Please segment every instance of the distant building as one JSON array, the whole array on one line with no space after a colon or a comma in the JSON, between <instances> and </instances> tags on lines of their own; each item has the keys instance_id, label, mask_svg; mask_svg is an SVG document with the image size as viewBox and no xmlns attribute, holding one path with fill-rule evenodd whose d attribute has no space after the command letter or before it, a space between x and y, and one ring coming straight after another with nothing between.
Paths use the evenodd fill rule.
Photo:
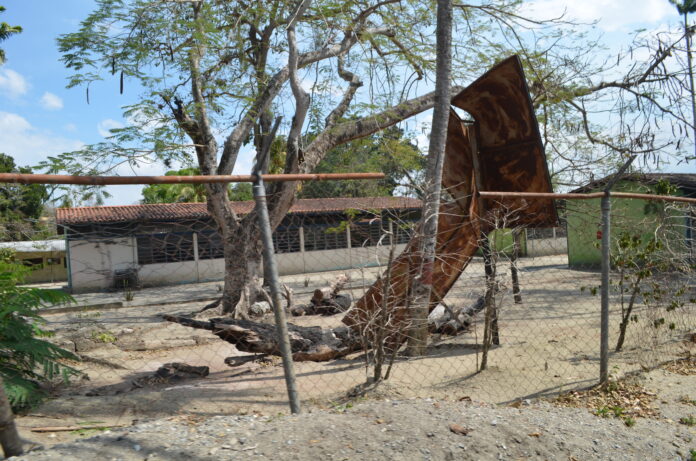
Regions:
<instances>
[{"instance_id":1,"label":"distant building","mask_svg":"<svg viewBox=\"0 0 696 461\"><path fill-rule=\"evenodd\" d=\"M148 286L188 283L224 279L224 266L222 241L204 203L172 203L166 204L62 208L56 210L56 219L59 231L65 235L69 289L73 292L81 292L117 288L129 283ZM281 275L297 274L382 264L386 262L390 241L397 245L399 252L410 238L413 225L420 217L421 202L415 199L396 197L371 197L365 198L298 199L275 232L273 238ZM236 213L243 215L253 210L254 202L230 202Z\"/></svg>"},{"instance_id":2,"label":"distant building","mask_svg":"<svg viewBox=\"0 0 696 461\"><path fill-rule=\"evenodd\" d=\"M49 283L67 281L67 275L65 249L65 240L37 240L33 241L0 242L0 248L9 249L14 252L15 260L33 269L27 276L25 281L28 283Z\"/></svg>"},{"instance_id":3,"label":"distant building","mask_svg":"<svg viewBox=\"0 0 696 461\"><path fill-rule=\"evenodd\" d=\"M685 254L693 260L696 249L695 236L695 218L693 210L685 212L671 210L661 202L638 199L613 198L611 224L613 237L625 231L641 235L646 242L654 233L661 213L666 213L668 217L666 221L670 227L674 238L672 249ZM568 262L571 267L599 267L601 263L601 251L599 245L601 237L601 219L600 198L589 200L570 200L566 202L568 253ZM616 192L655 193L660 182L670 183L676 190L675 196L696 197L696 174L640 173L642 174L628 174L615 184L612 190ZM602 191L610 176L590 183L571 192L584 193Z\"/></svg>"}]
</instances>

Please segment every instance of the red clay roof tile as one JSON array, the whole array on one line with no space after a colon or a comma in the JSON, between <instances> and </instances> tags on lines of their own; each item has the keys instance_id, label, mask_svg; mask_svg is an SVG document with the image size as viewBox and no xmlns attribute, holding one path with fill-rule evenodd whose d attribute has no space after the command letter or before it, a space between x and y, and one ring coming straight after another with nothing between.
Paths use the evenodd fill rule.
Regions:
<instances>
[{"instance_id":1,"label":"red clay roof tile","mask_svg":"<svg viewBox=\"0 0 696 461\"><path fill-rule=\"evenodd\" d=\"M197 219L207 218L209 214L205 203L167 203L163 204L129 205L64 208L57 208L56 213L57 224L64 225L99 223L109 223L133 221L159 221ZM399 197L366 197L362 198L341 198L297 199L288 213L317 213L341 211L348 209L368 210L375 209L412 209L421 207L421 201L413 198ZM230 202L235 212L242 215L250 212L254 206L254 201Z\"/></svg>"}]
</instances>

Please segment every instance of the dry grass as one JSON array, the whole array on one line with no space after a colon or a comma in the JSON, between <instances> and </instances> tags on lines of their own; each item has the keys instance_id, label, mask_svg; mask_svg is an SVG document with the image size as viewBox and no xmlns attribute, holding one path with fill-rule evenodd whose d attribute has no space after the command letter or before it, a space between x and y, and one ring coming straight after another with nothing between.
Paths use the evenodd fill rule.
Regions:
<instances>
[{"instance_id":1,"label":"dry grass","mask_svg":"<svg viewBox=\"0 0 696 461\"><path fill-rule=\"evenodd\" d=\"M621 380L611 381L605 385L598 386L584 391L573 391L560 395L551 401L556 405L564 407L589 408L596 415L604 417L617 417L623 419L627 425L632 425L633 418L658 417L659 413L654 404L657 395L648 391L635 381L635 377Z\"/></svg>"},{"instance_id":2,"label":"dry grass","mask_svg":"<svg viewBox=\"0 0 696 461\"><path fill-rule=\"evenodd\" d=\"M696 356L689 354L687 356L681 359L674 360L667 363L663 366L664 369L672 373L681 375L686 376L696 375Z\"/></svg>"}]
</instances>

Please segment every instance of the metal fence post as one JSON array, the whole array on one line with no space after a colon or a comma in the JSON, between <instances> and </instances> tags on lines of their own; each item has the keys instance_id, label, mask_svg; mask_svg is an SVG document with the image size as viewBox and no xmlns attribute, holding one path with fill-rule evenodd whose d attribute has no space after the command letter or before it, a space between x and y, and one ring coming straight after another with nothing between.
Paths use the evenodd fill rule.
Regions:
<instances>
[{"instance_id":1,"label":"metal fence post","mask_svg":"<svg viewBox=\"0 0 696 461\"><path fill-rule=\"evenodd\" d=\"M600 384L606 383L608 379L608 348L609 326L609 283L610 261L610 213L611 209L610 194L610 190L606 190L601 200L602 229L601 250L601 320L600 343Z\"/></svg>"},{"instance_id":2,"label":"metal fence post","mask_svg":"<svg viewBox=\"0 0 696 461\"><path fill-rule=\"evenodd\" d=\"M279 278L272 237L272 231L267 207L265 187L261 176L257 175L253 187L259 226L261 231L263 247L264 264L266 268L265 272L270 278L269 282L277 332L280 347L289 402L292 414L300 413L300 407L292 356L284 310L282 306Z\"/></svg>"}]
</instances>

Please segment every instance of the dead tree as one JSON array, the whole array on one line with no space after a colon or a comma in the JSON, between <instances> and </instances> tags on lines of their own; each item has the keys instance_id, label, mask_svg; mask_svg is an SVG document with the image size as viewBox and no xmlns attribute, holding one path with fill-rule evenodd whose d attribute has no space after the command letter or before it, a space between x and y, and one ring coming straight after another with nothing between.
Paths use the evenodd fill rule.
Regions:
<instances>
[{"instance_id":1,"label":"dead tree","mask_svg":"<svg viewBox=\"0 0 696 461\"><path fill-rule=\"evenodd\" d=\"M234 345L239 351L262 354L279 355L280 351L275 325L268 323L255 322L243 319L215 318L205 321L197 320L182 316L164 315L165 320L193 328L208 330L220 338ZM361 344L359 336L347 327L341 327L325 330L320 327L303 327L288 323L288 327L291 349L294 361L324 361L342 357L361 348Z\"/></svg>"}]
</instances>

